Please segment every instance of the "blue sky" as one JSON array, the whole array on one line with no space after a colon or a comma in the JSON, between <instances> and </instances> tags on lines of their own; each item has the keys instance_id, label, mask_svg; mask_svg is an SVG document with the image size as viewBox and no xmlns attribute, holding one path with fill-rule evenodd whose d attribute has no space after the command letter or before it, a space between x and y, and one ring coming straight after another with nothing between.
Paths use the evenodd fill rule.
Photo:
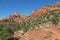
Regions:
<instances>
[{"instance_id":1,"label":"blue sky","mask_svg":"<svg viewBox=\"0 0 60 40\"><path fill-rule=\"evenodd\" d=\"M33 10L38 9L46 5L50 5L56 3L56 2L60 2L60 0L0 0L0 19L2 17L3 18L9 16L9 15L14 13L15 12L19 12L21 16L22 15L24 14L24 13L28 15L30 15L31 14Z\"/></svg>"}]
</instances>

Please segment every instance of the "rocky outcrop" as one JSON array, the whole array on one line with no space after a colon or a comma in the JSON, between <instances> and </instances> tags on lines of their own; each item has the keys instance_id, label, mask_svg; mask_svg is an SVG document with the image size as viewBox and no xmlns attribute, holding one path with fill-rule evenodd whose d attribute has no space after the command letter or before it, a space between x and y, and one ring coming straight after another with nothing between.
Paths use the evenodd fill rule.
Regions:
<instances>
[{"instance_id":1,"label":"rocky outcrop","mask_svg":"<svg viewBox=\"0 0 60 40\"><path fill-rule=\"evenodd\" d=\"M60 6L60 2L56 2L55 6L56 4L56 6Z\"/></svg>"},{"instance_id":2,"label":"rocky outcrop","mask_svg":"<svg viewBox=\"0 0 60 40\"><path fill-rule=\"evenodd\" d=\"M13 22L14 21L16 21L20 19L20 16L18 12L17 12L13 14L8 17L8 20ZM17 20L15 20L15 19L16 19Z\"/></svg>"},{"instance_id":3,"label":"rocky outcrop","mask_svg":"<svg viewBox=\"0 0 60 40\"><path fill-rule=\"evenodd\" d=\"M6 22L9 21L5 18L1 18L3 19L0 19L0 23Z\"/></svg>"},{"instance_id":4,"label":"rocky outcrop","mask_svg":"<svg viewBox=\"0 0 60 40\"><path fill-rule=\"evenodd\" d=\"M51 11L60 11L60 2L57 2L56 4L48 6L45 6L40 9L34 10L31 15L31 16L35 16L41 14L45 14Z\"/></svg>"},{"instance_id":5,"label":"rocky outcrop","mask_svg":"<svg viewBox=\"0 0 60 40\"><path fill-rule=\"evenodd\" d=\"M60 31L59 33L60 30L56 29L58 28L52 27L51 28L38 30L29 31L23 35L25 36L20 39L21 40L60 40Z\"/></svg>"},{"instance_id":6,"label":"rocky outcrop","mask_svg":"<svg viewBox=\"0 0 60 40\"><path fill-rule=\"evenodd\" d=\"M21 30L14 32L13 37L18 38L16 39L21 39L23 37L23 33L25 33Z\"/></svg>"},{"instance_id":7,"label":"rocky outcrop","mask_svg":"<svg viewBox=\"0 0 60 40\"><path fill-rule=\"evenodd\" d=\"M20 16L18 12L15 12L15 13L6 18L1 19L0 22L0 23L3 22L21 22L22 21Z\"/></svg>"}]
</instances>

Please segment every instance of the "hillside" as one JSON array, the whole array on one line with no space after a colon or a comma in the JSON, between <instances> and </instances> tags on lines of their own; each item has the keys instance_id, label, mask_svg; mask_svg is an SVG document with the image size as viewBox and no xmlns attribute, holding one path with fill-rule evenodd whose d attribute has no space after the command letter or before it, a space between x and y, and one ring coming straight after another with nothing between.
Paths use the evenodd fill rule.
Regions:
<instances>
[{"instance_id":1,"label":"hillside","mask_svg":"<svg viewBox=\"0 0 60 40\"><path fill-rule=\"evenodd\" d=\"M59 36L60 38L60 2L56 2L55 4L47 6L45 6L40 9L38 9L31 12L33 13L29 16L28 17L25 13L23 16L19 16L21 15L17 12L14 13L6 18L1 18L0 21L0 40L60 40Z\"/></svg>"}]
</instances>

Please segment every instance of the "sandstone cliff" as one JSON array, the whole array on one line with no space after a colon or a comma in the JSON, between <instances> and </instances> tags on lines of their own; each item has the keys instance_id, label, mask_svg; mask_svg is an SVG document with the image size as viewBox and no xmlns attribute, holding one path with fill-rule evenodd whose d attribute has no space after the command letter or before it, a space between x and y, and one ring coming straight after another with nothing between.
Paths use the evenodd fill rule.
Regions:
<instances>
[{"instance_id":1,"label":"sandstone cliff","mask_svg":"<svg viewBox=\"0 0 60 40\"><path fill-rule=\"evenodd\" d=\"M56 4L48 6L45 6L40 9L34 10L31 15L32 16L33 16L41 14L45 14L49 12L50 11L60 11L60 7L59 9L60 5L60 2L57 2Z\"/></svg>"}]
</instances>

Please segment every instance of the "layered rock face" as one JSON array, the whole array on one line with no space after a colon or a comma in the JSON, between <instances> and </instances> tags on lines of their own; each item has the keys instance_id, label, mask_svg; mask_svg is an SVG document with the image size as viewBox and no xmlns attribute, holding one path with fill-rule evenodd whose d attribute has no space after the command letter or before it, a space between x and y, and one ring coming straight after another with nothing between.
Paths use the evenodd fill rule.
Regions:
<instances>
[{"instance_id":1,"label":"layered rock face","mask_svg":"<svg viewBox=\"0 0 60 40\"><path fill-rule=\"evenodd\" d=\"M56 4L48 6L45 6L40 9L34 10L31 15L31 16L35 16L41 14L45 14L49 12L50 11L60 11L60 7L59 9L60 5L60 2L57 2Z\"/></svg>"},{"instance_id":2,"label":"layered rock face","mask_svg":"<svg viewBox=\"0 0 60 40\"><path fill-rule=\"evenodd\" d=\"M0 18L0 23L8 22L9 20L6 18L2 18L1 20Z\"/></svg>"},{"instance_id":3,"label":"layered rock face","mask_svg":"<svg viewBox=\"0 0 60 40\"><path fill-rule=\"evenodd\" d=\"M11 22L20 22L21 20L19 13L17 13L17 12L13 14L8 17L8 20Z\"/></svg>"},{"instance_id":4,"label":"layered rock face","mask_svg":"<svg viewBox=\"0 0 60 40\"><path fill-rule=\"evenodd\" d=\"M25 21L29 19L27 15L24 15L21 17L18 12L16 12L6 18L4 18L0 19L0 23L7 22L20 22Z\"/></svg>"},{"instance_id":5,"label":"layered rock face","mask_svg":"<svg viewBox=\"0 0 60 40\"><path fill-rule=\"evenodd\" d=\"M0 19L0 22L21 22L22 21L20 16L18 12L15 13L6 18Z\"/></svg>"}]
</instances>

